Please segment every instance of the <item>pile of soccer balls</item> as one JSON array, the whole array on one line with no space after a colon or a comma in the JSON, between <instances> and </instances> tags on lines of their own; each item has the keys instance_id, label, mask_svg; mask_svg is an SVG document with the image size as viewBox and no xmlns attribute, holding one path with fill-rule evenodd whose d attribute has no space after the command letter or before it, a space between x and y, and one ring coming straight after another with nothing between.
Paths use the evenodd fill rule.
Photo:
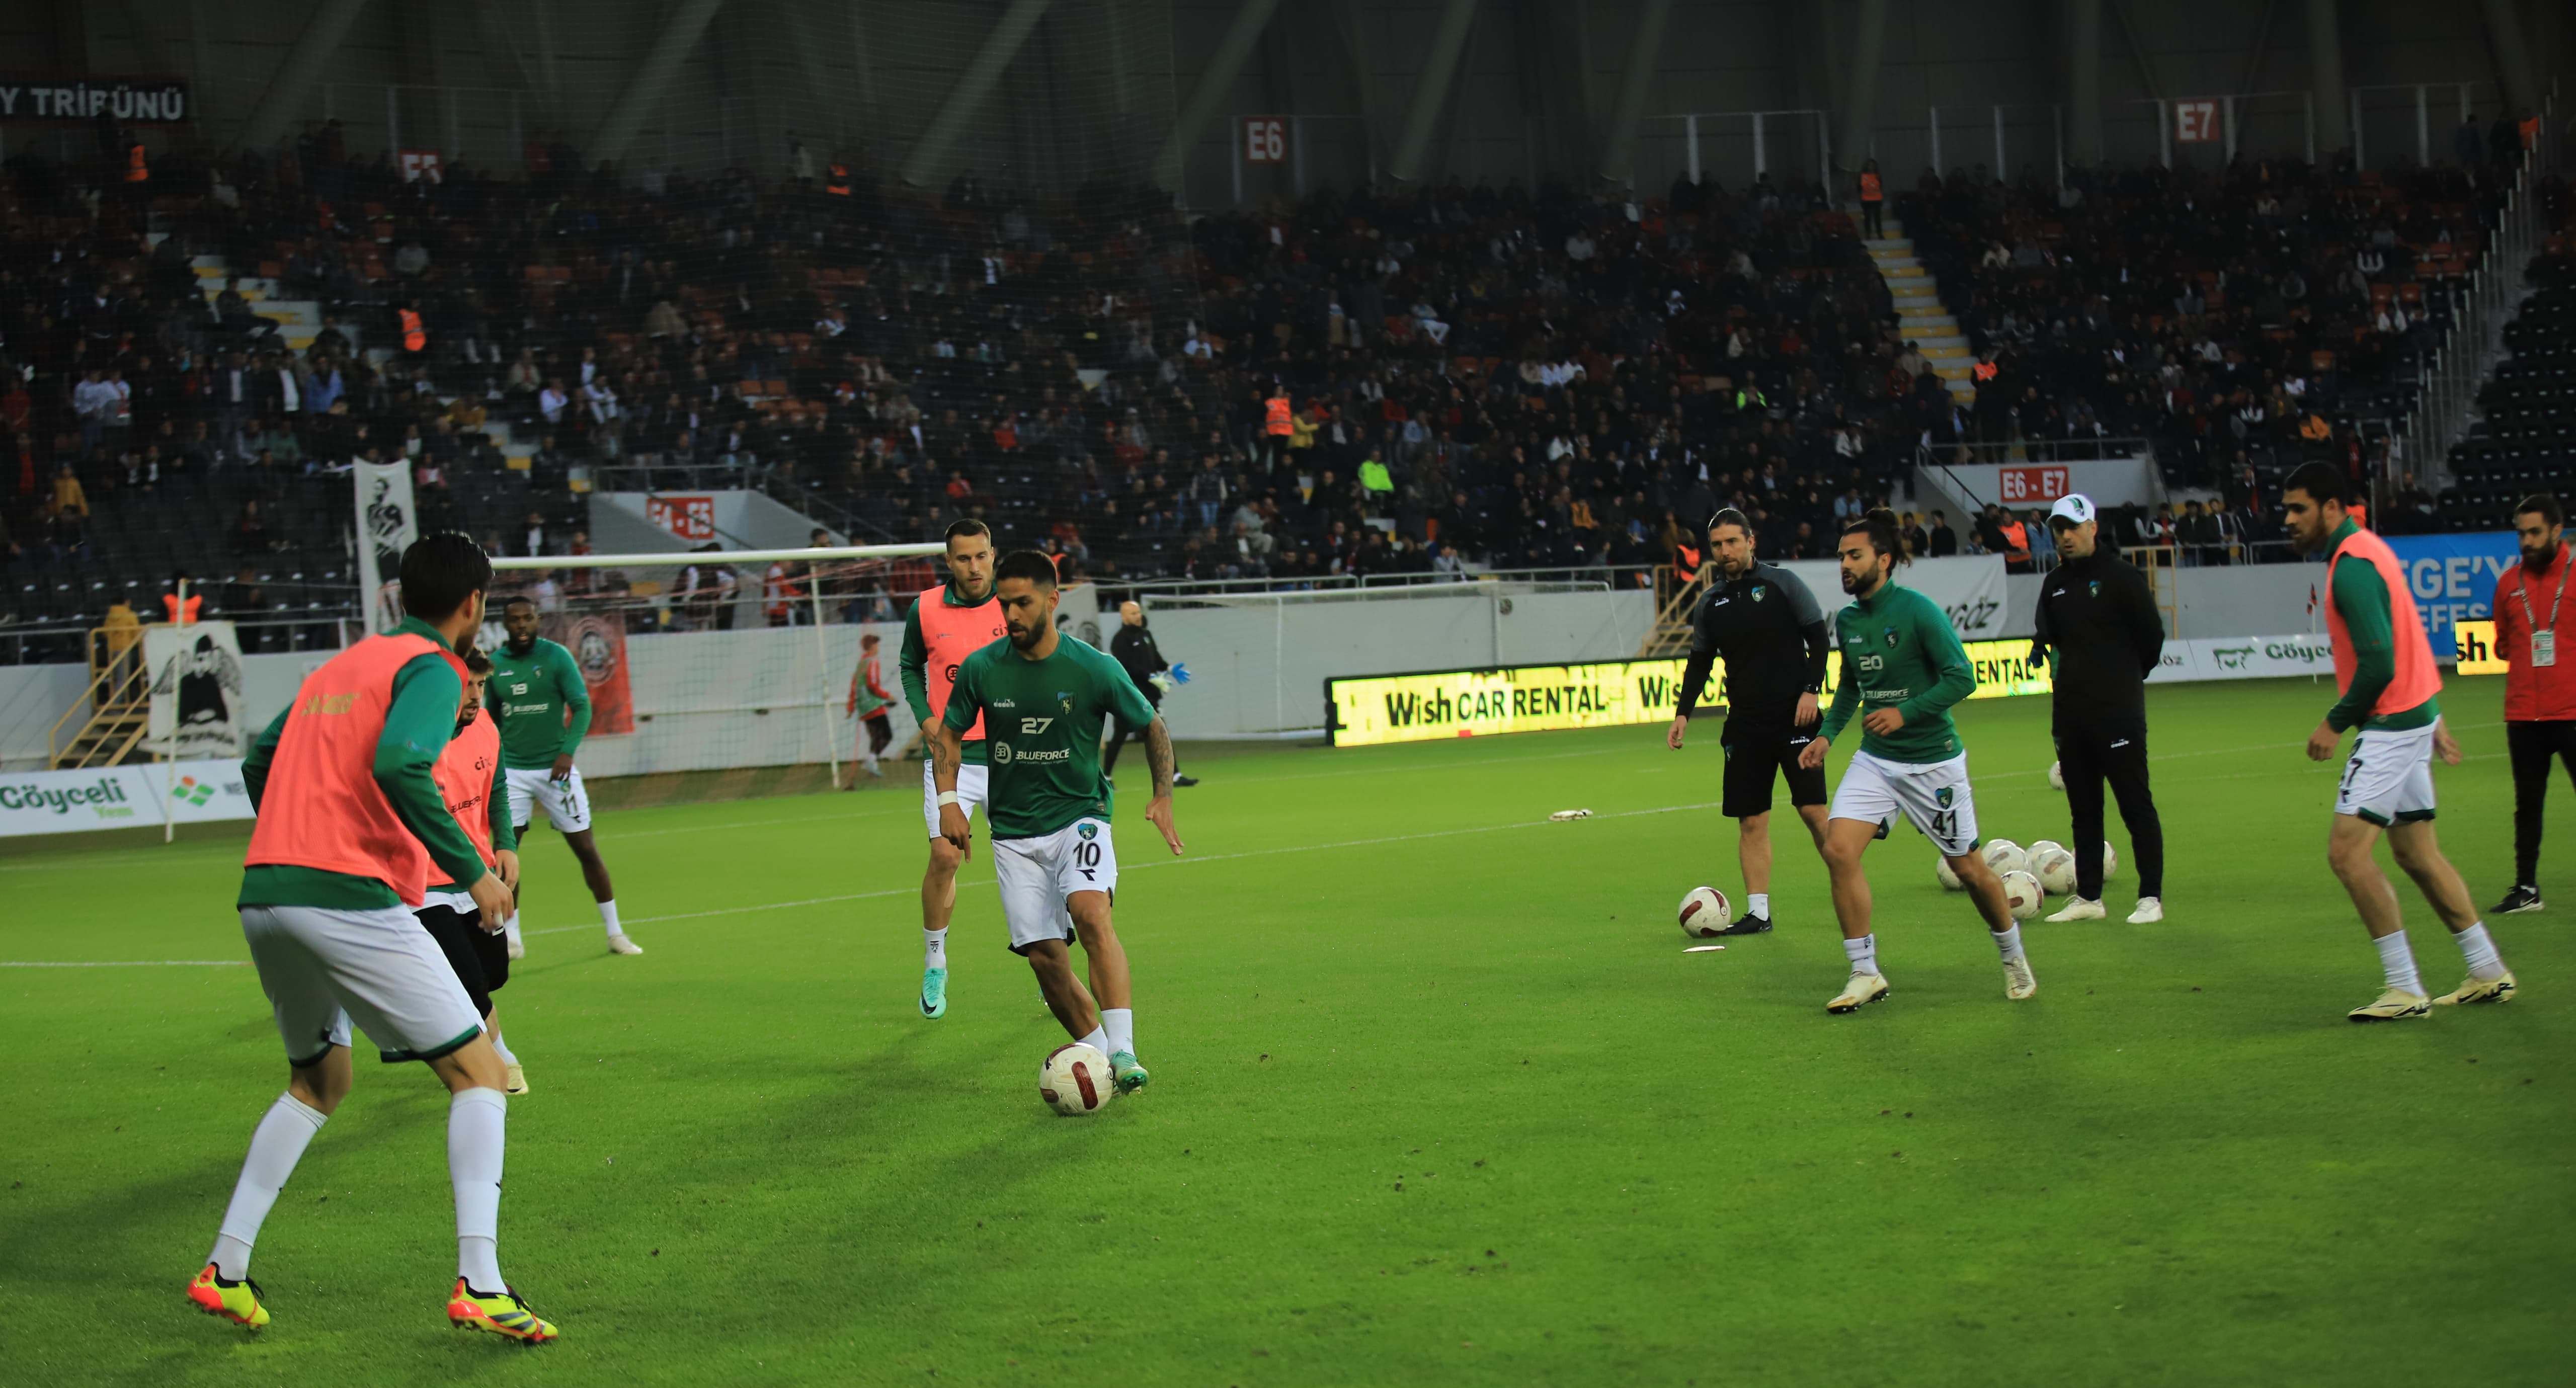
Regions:
<instances>
[{"instance_id":1,"label":"pile of soccer balls","mask_svg":"<svg viewBox=\"0 0 2576 1388\"><path fill-rule=\"evenodd\" d=\"M2073 852L2053 840L2039 840L2026 849L2010 839L1985 840L1979 853L2002 880L2013 918L2024 921L2039 914L2047 897L2073 894L2077 884L2077 865ZM1965 888L1946 858L1935 856L1936 876L1943 887L1954 892ZM2118 861L2115 848L2106 840L2103 846L2103 874L2106 882L2115 874Z\"/></svg>"}]
</instances>

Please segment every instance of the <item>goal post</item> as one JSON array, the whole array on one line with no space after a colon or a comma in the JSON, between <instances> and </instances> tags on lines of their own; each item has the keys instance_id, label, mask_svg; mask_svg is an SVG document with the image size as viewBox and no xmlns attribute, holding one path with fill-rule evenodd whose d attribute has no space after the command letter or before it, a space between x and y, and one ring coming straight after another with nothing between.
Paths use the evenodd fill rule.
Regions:
<instances>
[{"instance_id":1,"label":"goal post","mask_svg":"<svg viewBox=\"0 0 2576 1388\"><path fill-rule=\"evenodd\" d=\"M572 650L592 698L593 720L583 753L585 775L593 779L712 772L744 773L748 781L777 781L788 768L823 766L834 789L843 786L841 763L858 757L867 733L845 713L866 637L877 637L882 686L897 696L891 716L900 747L916 732L895 671L904 614L913 594L944 579L936 561L945 545L924 543L814 548L495 557L496 578L481 640L488 650L501 642L503 605L523 596L538 606L541 633Z\"/></svg>"}]
</instances>

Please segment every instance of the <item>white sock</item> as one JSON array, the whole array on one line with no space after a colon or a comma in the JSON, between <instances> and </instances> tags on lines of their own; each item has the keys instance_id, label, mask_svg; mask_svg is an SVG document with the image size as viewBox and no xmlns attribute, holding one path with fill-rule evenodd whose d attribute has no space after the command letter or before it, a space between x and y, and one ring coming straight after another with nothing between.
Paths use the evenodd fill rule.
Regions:
<instances>
[{"instance_id":1,"label":"white sock","mask_svg":"<svg viewBox=\"0 0 2576 1388\"><path fill-rule=\"evenodd\" d=\"M622 935L622 928L619 922L615 900L599 901L597 907L607 935L612 938Z\"/></svg>"},{"instance_id":2,"label":"white sock","mask_svg":"<svg viewBox=\"0 0 2576 1388\"><path fill-rule=\"evenodd\" d=\"M1842 942L1854 974L1877 974L1879 970L1875 955L1875 933L1856 939L1847 938Z\"/></svg>"},{"instance_id":3,"label":"white sock","mask_svg":"<svg viewBox=\"0 0 2576 1388\"><path fill-rule=\"evenodd\" d=\"M1748 893L1748 909L1750 916L1768 919L1770 899L1767 893Z\"/></svg>"},{"instance_id":4,"label":"white sock","mask_svg":"<svg viewBox=\"0 0 2576 1388\"><path fill-rule=\"evenodd\" d=\"M1104 1009L1100 1013L1102 1028L1106 1035L1107 1044L1104 1054L1114 1055L1122 1051L1134 1053L1133 1009Z\"/></svg>"},{"instance_id":5,"label":"white sock","mask_svg":"<svg viewBox=\"0 0 2576 1388\"><path fill-rule=\"evenodd\" d=\"M945 951L946 929L933 930L925 928L923 933L925 950L924 969L946 969L947 957Z\"/></svg>"},{"instance_id":6,"label":"white sock","mask_svg":"<svg viewBox=\"0 0 2576 1388\"><path fill-rule=\"evenodd\" d=\"M2386 936L2376 938L2374 942L2383 963L2387 987L2409 993L2421 995L2424 990L2403 929Z\"/></svg>"},{"instance_id":7,"label":"white sock","mask_svg":"<svg viewBox=\"0 0 2576 1388\"><path fill-rule=\"evenodd\" d=\"M1105 1028L1096 1027L1093 1031L1081 1039L1080 1043L1100 1050L1104 1056L1110 1053Z\"/></svg>"},{"instance_id":8,"label":"white sock","mask_svg":"<svg viewBox=\"0 0 2576 1388\"><path fill-rule=\"evenodd\" d=\"M2022 959L2024 954L2022 941L2018 924L2004 932L1989 932L1999 952L2002 961L2008 963Z\"/></svg>"},{"instance_id":9,"label":"white sock","mask_svg":"<svg viewBox=\"0 0 2576 1388\"><path fill-rule=\"evenodd\" d=\"M2499 953L2483 924L2479 922L2454 935L2466 962L2470 976L2478 981L2491 981L2502 976L2506 970Z\"/></svg>"},{"instance_id":10,"label":"white sock","mask_svg":"<svg viewBox=\"0 0 2576 1388\"><path fill-rule=\"evenodd\" d=\"M460 1274L474 1291L500 1292L506 1287L497 1262L497 1219L504 1165L506 1098L499 1090L476 1087L457 1092L452 1096L448 1132L448 1158L456 1211Z\"/></svg>"},{"instance_id":11,"label":"white sock","mask_svg":"<svg viewBox=\"0 0 2576 1388\"><path fill-rule=\"evenodd\" d=\"M504 922L504 932L508 943L516 945L521 943L520 913L514 909Z\"/></svg>"},{"instance_id":12,"label":"white sock","mask_svg":"<svg viewBox=\"0 0 2576 1388\"><path fill-rule=\"evenodd\" d=\"M281 1094L257 1125L233 1195L219 1229L219 1237L209 1257L223 1281L238 1281L246 1277L250 1254L260 1228L313 1136L321 1129L329 1117L288 1094Z\"/></svg>"},{"instance_id":13,"label":"white sock","mask_svg":"<svg viewBox=\"0 0 2576 1388\"><path fill-rule=\"evenodd\" d=\"M520 1063L518 1059L505 1043L501 1031L496 1027L487 1032L488 1039L496 1054L505 1065L515 1065Z\"/></svg>"}]
</instances>

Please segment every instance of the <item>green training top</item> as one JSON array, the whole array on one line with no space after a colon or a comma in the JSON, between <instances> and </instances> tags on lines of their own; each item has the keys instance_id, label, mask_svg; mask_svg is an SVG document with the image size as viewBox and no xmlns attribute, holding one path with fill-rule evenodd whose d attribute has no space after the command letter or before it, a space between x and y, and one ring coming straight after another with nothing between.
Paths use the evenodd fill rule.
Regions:
<instances>
[{"instance_id":1,"label":"green training top","mask_svg":"<svg viewBox=\"0 0 2576 1388\"><path fill-rule=\"evenodd\" d=\"M1975 671L1947 617L1930 598L1890 580L1868 599L1856 599L1836 615L1835 639L1843 657L1840 678L1820 735L1834 740L1864 702L1873 708L1893 706L1904 716L1904 726L1891 736L1865 731L1860 750L1892 762L1923 764L1948 760L1964 751L1947 710L1976 689Z\"/></svg>"},{"instance_id":2,"label":"green training top","mask_svg":"<svg viewBox=\"0 0 2576 1388\"><path fill-rule=\"evenodd\" d=\"M486 685L486 703L500 728L503 766L512 769L551 769L558 756L573 755L589 728L593 712L585 680L569 649L560 644L538 637L526 653L515 653L507 643L488 653L495 667Z\"/></svg>"},{"instance_id":3,"label":"green training top","mask_svg":"<svg viewBox=\"0 0 2576 1388\"><path fill-rule=\"evenodd\" d=\"M516 850L517 842L506 782L506 758L496 762L485 802L491 845L495 852ZM468 889L471 883L445 879L427 888L431 892L460 892ZM451 738L462 733L464 724L451 731Z\"/></svg>"},{"instance_id":4,"label":"green training top","mask_svg":"<svg viewBox=\"0 0 2576 1388\"><path fill-rule=\"evenodd\" d=\"M402 823L428 849L435 872L450 881L469 884L485 875L479 853L448 811L431 770L452 735L464 689L451 664L433 651L406 662L394 675L392 700L373 757L372 776ZM356 910L402 905L393 887L377 879L295 865L267 864L245 867L238 905L294 905ZM293 702L255 740L243 762L245 787L256 811ZM388 634L416 634L444 644L436 630L415 619L407 619Z\"/></svg>"},{"instance_id":5,"label":"green training top","mask_svg":"<svg viewBox=\"0 0 2576 1388\"><path fill-rule=\"evenodd\" d=\"M981 710L986 720L991 767L987 814L995 839L1037 837L1053 833L1086 816L1107 819L1112 811L1112 787L1099 766L1103 718L1112 716L1139 728L1153 721L1157 712L1114 659L1075 637L1060 634L1056 651L1044 660L1028 660L1005 638L977 650L963 662L944 715L946 726L962 734Z\"/></svg>"},{"instance_id":6,"label":"green training top","mask_svg":"<svg viewBox=\"0 0 2576 1388\"><path fill-rule=\"evenodd\" d=\"M2355 669L2347 691L2328 713L2326 723L2338 733L2359 726L2366 729L2409 730L2429 725L2440 716L2437 695L2408 710L2376 717L2369 712L2395 676L2394 598L2377 567L2356 555L2353 563L2335 563L2330 597L2350 639ZM2331 537L2337 547L2361 527L2349 518Z\"/></svg>"},{"instance_id":7,"label":"green training top","mask_svg":"<svg viewBox=\"0 0 2576 1388\"><path fill-rule=\"evenodd\" d=\"M906 615L905 628L898 659L899 683L919 727L927 731L941 715L930 708L927 681L927 647L921 632L918 598ZM961 765L985 765L988 761L987 739L971 739L961 743ZM944 605L956 607L974 607L982 604L960 601L953 580L943 585L940 598ZM987 737L992 733L988 724Z\"/></svg>"}]
</instances>

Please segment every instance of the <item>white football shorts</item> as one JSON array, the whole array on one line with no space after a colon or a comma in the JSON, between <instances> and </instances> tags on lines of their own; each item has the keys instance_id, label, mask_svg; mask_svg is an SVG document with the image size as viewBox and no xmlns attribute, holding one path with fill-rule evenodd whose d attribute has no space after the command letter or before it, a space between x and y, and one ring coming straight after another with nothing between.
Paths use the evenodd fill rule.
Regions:
<instances>
[{"instance_id":1,"label":"white football shorts","mask_svg":"<svg viewBox=\"0 0 2576 1388\"><path fill-rule=\"evenodd\" d=\"M2339 784L2334 813L2359 817L2382 827L2434 819L2436 803L2432 769L2434 736L2440 724L2438 720L2421 728L2405 730L2365 729L2357 733Z\"/></svg>"},{"instance_id":2,"label":"white football shorts","mask_svg":"<svg viewBox=\"0 0 2576 1388\"><path fill-rule=\"evenodd\" d=\"M1048 940L1074 941L1077 933L1066 902L1075 892L1096 891L1114 894L1118 870L1110 823L1086 816L1047 836L993 840L992 849L1012 951L1023 954L1034 944Z\"/></svg>"},{"instance_id":3,"label":"white football shorts","mask_svg":"<svg viewBox=\"0 0 2576 1388\"><path fill-rule=\"evenodd\" d=\"M1907 763L1884 760L1864 751L1855 753L1833 795L1830 817L1866 821L1889 829L1900 811L1948 857L1964 857L1974 852L1979 841L1965 753L1935 763Z\"/></svg>"},{"instance_id":4,"label":"white football shorts","mask_svg":"<svg viewBox=\"0 0 2576 1388\"><path fill-rule=\"evenodd\" d=\"M439 946L408 908L399 905L362 910L284 905L239 907L244 934L291 1065L311 1065L333 1045L349 1045L352 1020L378 1047L385 1061L426 1060L449 1054L481 1033L482 1021Z\"/></svg>"},{"instance_id":5,"label":"white football shorts","mask_svg":"<svg viewBox=\"0 0 2576 1388\"><path fill-rule=\"evenodd\" d=\"M961 810L972 823L975 808L987 803L990 770L988 765L961 763L958 769L956 790ZM931 762L926 757L923 763L924 811L927 833L930 838L940 838L941 832L938 797Z\"/></svg>"},{"instance_id":6,"label":"white football shorts","mask_svg":"<svg viewBox=\"0 0 2576 1388\"><path fill-rule=\"evenodd\" d=\"M573 768L564 782L556 783L549 768L504 768L513 825L522 832L531 824L533 807L543 807L553 828L560 832L580 832L592 828L591 811L579 769Z\"/></svg>"}]
</instances>

